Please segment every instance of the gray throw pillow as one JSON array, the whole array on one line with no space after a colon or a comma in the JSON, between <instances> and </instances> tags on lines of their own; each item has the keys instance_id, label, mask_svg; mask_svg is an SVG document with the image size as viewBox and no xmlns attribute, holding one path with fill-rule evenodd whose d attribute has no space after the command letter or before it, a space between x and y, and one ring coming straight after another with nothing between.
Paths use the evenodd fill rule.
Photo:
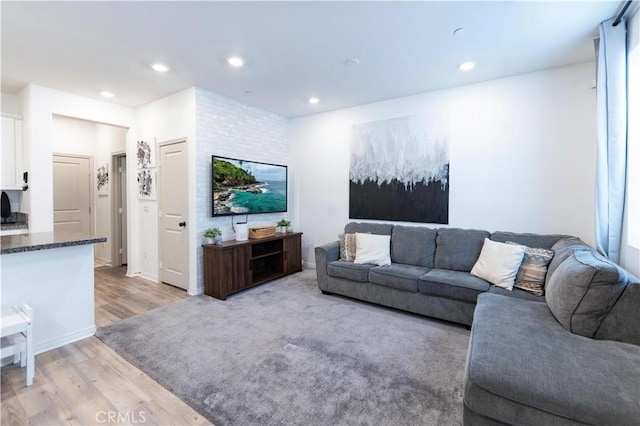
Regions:
<instances>
[{"instance_id":1,"label":"gray throw pillow","mask_svg":"<svg viewBox=\"0 0 640 426\"><path fill-rule=\"evenodd\" d=\"M541 248L534 248L526 247L524 257L517 274L514 286L515 287L538 296L544 295L544 287L548 266L554 255L554 251ZM515 242L507 241L507 244L521 245Z\"/></svg>"}]
</instances>

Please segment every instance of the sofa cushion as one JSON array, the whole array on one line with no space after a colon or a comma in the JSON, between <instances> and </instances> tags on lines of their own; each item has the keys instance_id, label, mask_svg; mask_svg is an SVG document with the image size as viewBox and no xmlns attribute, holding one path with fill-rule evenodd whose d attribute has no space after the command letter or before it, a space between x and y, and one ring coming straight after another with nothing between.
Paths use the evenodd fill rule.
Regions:
<instances>
[{"instance_id":1,"label":"sofa cushion","mask_svg":"<svg viewBox=\"0 0 640 426\"><path fill-rule=\"evenodd\" d=\"M512 290L520 266L523 260L526 247L522 245L501 243L485 238L483 246L479 257L470 272L473 275L481 278L497 286L508 290Z\"/></svg>"},{"instance_id":2,"label":"sofa cushion","mask_svg":"<svg viewBox=\"0 0 640 426\"><path fill-rule=\"evenodd\" d=\"M376 265L370 264L358 264L350 262L338 261L332 261L327 266L327 272L329 276L361 282L368 282L370 269Z\"/></svg>"},{"instance_id":3,"label":"sofa cushion","mask_svg":"<svg viewBox=\"0 0 640 426\"><path fill-rule=\"evenodd\" d=\"M437 231L424 227L416 227L394 226L392 233L391 244L391 258L392 262L420 266L433 269L435 253Z\"/></svg>"},{"instance_id":4,"label":"sofa cushion","mask_svg":"<svg viewBox=\"0 0 640 426\"><path fill-rule=\"evenodd\" d=\"M557 320L569 331L588 337L594 337L602 321L623 292L627 284L627 275L622 269L602 256L593 249L581 247L577 247L572 250L572 254L558 266L546 287L545 299L551 311Z\"/></svg>"},{"instance_id":5,"label":"sofa cushion","mask_svg":"<svg viewBox=\"0 0 640 426\"><path fill-rule=\"evenodd\" d=\"M458 271L469 272L479 257L485 239L490 236L489 232L478 230L468 230L453 228L441 228L437 230L436 247L436 251L434 263L434 268Z\"/></svg>"},{"instance_id":6,"label":"sofa cushion","mask_svg":"<svg viewBox=\"0 0 640 426\"><path fill-rule=\"evenodd\" d=\"M624 343L594 340L568 333L555 319L545 304L523 301L487 293L480 296L476 307L465 374L464 404L471 410L485 417L508 424L574 424L578 422L586 424L628 425L637 423L640 416L640 370L638 366L640 347Z\"/></svg>"},{"instance_id":7,"label":"sofa cushion","mask_svg":"<svg viewBox=\"0 0 640 426\"><path fill-rule=\"evenodd\" d=\"M576 237L568 237L560 240L554 244L551 248L554 252L554 256L548 266L546 279L545 280L545 286L548 284L551 277L559 265L570 256L572 252L572 248L576 246L589 248L589 246L580 239Z\"/></svg>"},{"instance_id":8,"label":"sofa cushion","mask_svg":"<svg viewBox=\"0 0 640 426\"><path fill-rule=\"evenodd\" d=\"M420 293L443 297L473 303L475 303L478 295L489 290L490 284L481 278L475 277L466 272L438 269L433 269L419 278L418 285L418 290Z\"/></svg>"},{"instance_id":9,"label":"sofa cushion","mask_svg":"<svg viewBox=\"0 0 640 426\"><path fill-rule=\"evenodd\" d=\"M505 243L511 241L521 245L538 248L551 249L552 246L560 240L569 236L563 235L548 235L528 233L498 232L491 233L491 240Z\"/></svg>"},{"instance_id":10,"label":"sofa cushion","mask_svg":"<svg viewBox=\"0 0 640 426\"><path fill-rule=\"evenodd\" d=\"M368 233L382 235L390 235L394 226L390 224L372 223L367 223L351 222L347 224L346 223L344 231L346 233Z\"/></svg>"},{"instance_id":11,"label":"sofa cushion","mask_svg":"<svg viewBox=\"0 0 640 426\"><path fill-rule=\"evenodd\" d=\"M391 288L413 292L418 292L418 278L428 272L428 268L412 265L400 264L394 263L394 264L375 267L370 270L369 277L369 282Z\"/></svg>"}]
</instances>

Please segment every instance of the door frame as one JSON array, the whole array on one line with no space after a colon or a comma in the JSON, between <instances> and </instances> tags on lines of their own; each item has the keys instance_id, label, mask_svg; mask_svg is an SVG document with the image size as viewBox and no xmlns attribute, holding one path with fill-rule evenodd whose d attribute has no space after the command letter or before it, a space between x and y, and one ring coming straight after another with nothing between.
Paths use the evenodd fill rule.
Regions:
<instances>
[{"instance_id":1,"label":"door frame","mask_svg":"<svg viewBox=\"0 0 640 426\"><path fill-rule=\"evenodd\" d=\"M88 178L89 182L89 189L90 207L89 218L90 222L89 225L91 234L95 234L96 231L95 226L95 221L94 217L96 213L96 204L94 184L94 176L95 172L94 165L94 157L85 155L75 154L62 153L58 152L52 152L52 166L53 164L53 157L58 156L68 157L72 158L89 159L89 174ZM52 173L52 186L53 184L53 171Z\"/></svg>"},{"instance_id":2,"label":"door frame","mask_svg":"<svg viewBox=\"0 0 640 426\"><path fill-rule=\"evenodd\" d=\"M111 239L112 243L111 248L112 267L119 267L123 265L119 250L122 245L121 232L121 221L118 220L119 216L118 210L120 207L120 201L123 194L121 192L121 176L119 172L119 158L124 157L126 162L127 155L125 150L111 153L111 164L112 176L110 185L113 189L111 193ZM121 219L126 222L128 220L129 208L127 208L126 216ZM124 197L127 197L128 184L125 182L125 192Z\"/></svg>"},{"instance_id":3,"label":"door frame","mask_svg":"<svg viewBox=\"0 0 640 426\"><path fill-rule=\"evenodd\" d=\"M185 142L187 158L187 168L185 172L189 182L189 142L187 138L185 137L163 141L157 143L157 189L157 198L158 220L157 224L158 228L158 281L162 283L162 269L159 264L163 259L162 230L161 212L160 208L161 204L161 181L160 177L163 172L160 152L162 147ZM190 270L191 261L190 246L191 248L190 227L196 225L190 221L190 211L189 196L187 197L186 214L187 227L185 230L187 237L187 249L185 253L186 259L186 278L187 286L186 291L189 292L191 285L191 268Z\"/></svg>"}]
</instances>

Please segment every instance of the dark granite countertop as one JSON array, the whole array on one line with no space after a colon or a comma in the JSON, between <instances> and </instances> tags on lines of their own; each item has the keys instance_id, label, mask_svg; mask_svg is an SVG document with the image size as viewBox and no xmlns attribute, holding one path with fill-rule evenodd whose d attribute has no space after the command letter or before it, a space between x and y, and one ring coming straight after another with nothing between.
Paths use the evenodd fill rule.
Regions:
<instances>
[{"instance_id":1,"label":"dark granite countertop","mask_svg":"<svg viewBox=\"0 0 640 426\"><path fill-rule=\"evenodd\" d=\"M1 247L0 254L7 254L58 248L63 247L92 244L99 243L107 241L106 237L97 237L89 234L70 232L52 232L48 233L34 233L17 235L1 236Z\"/></svg>"}]
</instances>

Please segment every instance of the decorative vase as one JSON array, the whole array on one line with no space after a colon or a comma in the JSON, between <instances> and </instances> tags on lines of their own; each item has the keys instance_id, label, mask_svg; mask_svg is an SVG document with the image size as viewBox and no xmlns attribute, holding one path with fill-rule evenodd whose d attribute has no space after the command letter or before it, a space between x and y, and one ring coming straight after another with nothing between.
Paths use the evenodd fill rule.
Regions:
<instances>
[{"instance_id":1,"label":"decorative vase","mask_svg":"<svg viewBox=\"0 0 640 426\"><path fill-rule=\"evenodd\" d=\"M207 244L213 244L215 243L215 239L212 237L205 237L204 239L204 243Z\"/></svg>"},{"instance_id":2,"label":"decorative vase","mask_svg":"<svg viewBox=\"0 0 640 426\"><path fill-rule=\"evenodd\" d=\"M218 237L214 237L214 244L220 246L222 245L223 241L221 236L216 236Z\"/></svg>"},{"instance_id":3,"label":"decorative vase","mask_svg":"<svg viewBox=\"0 0 640 426\"><path fill-rule=\"evenodd\" d=\"M288 233L292 233L293 231L293 227L290 225L286 227L286 232Z\"/></svg>"}]
</instances>

